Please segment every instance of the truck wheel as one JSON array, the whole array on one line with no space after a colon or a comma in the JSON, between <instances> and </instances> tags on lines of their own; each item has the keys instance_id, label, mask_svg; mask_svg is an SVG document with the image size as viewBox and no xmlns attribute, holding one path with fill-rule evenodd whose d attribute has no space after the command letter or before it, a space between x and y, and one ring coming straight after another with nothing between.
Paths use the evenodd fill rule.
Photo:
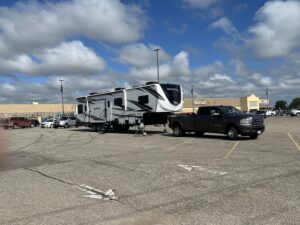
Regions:
<instances>
[{"instance_id":1,"label":"truck wheel","mask_svg":"<svg viewBox=\"0 0 300 225\"><path fill-rule=\"evenodd\" d=\"M258 134L252 134L251 136L250 134L250 139L256 139L258 136Z\"/></svg>"},{"instance_id":2,"label":"truck wheel","mask_svg":"<svg viewBox=\"0 0 300 225\"><path fill-rule=\"evenodd\" d=\"M296 116L300 116L300 113L297 113Z\"/></svg>"},{"instance_id":3,"label":"truck wheel","mask_svg":"<svg viewBox=\"0 0 300 225\"><path fill-rule=\"evenodd\" d=\"M228 138L231 140L236 140L238 138L238 134L237 129L233 127L229 127L227 133Z\"/></svg>"},{"instance_id":4,"label":"truck wheel","mask_svg":"<svg viewBox=\"0 0 300 225\"><path fill-rule=\"evenodd\" d=\"M31 123L30 128L33 128L34 126L34 124L32 124Z\"/></svg>"},{"instance_id":5,"label":"truck wheel","mask_svg":"<svg viewBox=\"0 0 300 225\"><path fill-rule=\"evenodd\" d=\"M69 128L69 126L70 125L66 124L65 123L64 128Z\"/></svg>"},{"instance_id":6,"label":"truck wheel","mask_svg":"<svg viewBox=\"0 0 300 225\"><path fill-rule=\"evenodd\" d=\"M173 128L173 134L175 137L179 137L183 135L184 133L180 125L175 125Z\"/></svg>"},{"instance_id":7,"label":"truck wheel","mask_svg":"<svg viewBox=\"0 0 300 225\"><path fill-rule=\"evenodd\" d=\"M12 129L14 129L18 126L16 124L13 124Z\"/></svg>"}]
</instances>

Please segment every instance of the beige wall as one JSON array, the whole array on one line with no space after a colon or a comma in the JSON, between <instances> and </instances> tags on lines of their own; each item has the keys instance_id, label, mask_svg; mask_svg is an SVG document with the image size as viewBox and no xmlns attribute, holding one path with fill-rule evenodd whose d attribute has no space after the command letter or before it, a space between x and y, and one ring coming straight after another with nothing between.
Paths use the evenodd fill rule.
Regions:
<instances>
[{"instance_id":1,"label":"beige wall","mask_svg":"<svg viewBox=\"0 0 300 225\"><path fill-rule=\"evenodd\" d=\"M240 108L240 99L238 98L194 98L194 111L196 112L199 107L203 106L222 105L231 105L235 107ZM192 98L185 98L184 101L183 112L192 112L193 110L192 102L193 104Z\"/></svg>"},{"instance_id":2,"label":"beige wall","mask_svg":"<svg viewBox=\"0 0 300 225\"><path fill-rule=\"evenodd\" d=\"M198 108L202 106L223 105L230 105L235 107L244 111L248 111L251 109L259 109L259 105L260 99L256 96L253 94L251 95L246 97L236 98L194 98L194 111L196 112ZM191 112L193 111L192 98L185 98L184 101L184 105L182 111L185 112ZM255 106L251 105L255 102Z\"/></svg>"},{"instance_id":3,"label":"beige wall","mask_svg":"<svg viewBox=\"0 0 300 225\"><path fill-rule=\"evenodd\" d=\"M241 104L241 109L245 111L250 111L248 110L254 109L258 110L259 108L259 101L260 103L259 97L258 97L253 94L252 95L245 97L240 98Z\"/></svg>"},{"instance_id":4,"label":"beige wall","mask_svg":"<svg viewBox=\"0 0 300 225\"><path fill-rule=\"evenodd\" d=\"M36 116L41 115L45 117L48 116L53 116L57 114L62 112L62 105L60 104L0 104L0 117L9 117L14 115L31 117L29 116ZM64 112L67 113L73 113L74 111L74 105L72 104L64 104Z\"/></svg>"}]
</instances>

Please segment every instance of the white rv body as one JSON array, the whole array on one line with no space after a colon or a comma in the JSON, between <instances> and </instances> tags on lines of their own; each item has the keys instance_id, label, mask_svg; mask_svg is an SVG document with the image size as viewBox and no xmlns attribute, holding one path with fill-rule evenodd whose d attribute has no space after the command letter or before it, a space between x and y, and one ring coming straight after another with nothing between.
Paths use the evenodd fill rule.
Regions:
<instances>
[{"instance_id":1,"label":"white rv body","mask_svg":"<svg viewBox=\"0 0 300 225\"><path fill-rule=\"evenodd\" d=\"M75 114L80 123L93 128L96 129L105 124L113 126L115 128L119 127L128 128L131 126L137 125L142 122L147 125L150 124L163 124L167 123L167 116L172 113L181 110L183 105L183 95L181 86L173 84L166 84L153 83L146 85L137 87L121 89L116 89L115 91L102 93L92 93L87 96L75 98Z\"/></svg>"}]
</instances>

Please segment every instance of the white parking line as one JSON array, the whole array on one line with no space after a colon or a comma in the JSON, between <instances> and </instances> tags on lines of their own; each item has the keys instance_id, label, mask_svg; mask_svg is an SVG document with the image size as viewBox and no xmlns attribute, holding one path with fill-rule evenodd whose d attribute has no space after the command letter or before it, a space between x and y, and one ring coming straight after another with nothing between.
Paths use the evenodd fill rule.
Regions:
<instances>
[{"instance_id":1,"label":"white parking line","mask_svg":"<svg viewBox=\"0 0 300 225\"><path fill-rule=\"evenodd\" d=\"M176 145L169 148L168 151L172 150L176 148L189 142L190 141L192 140L189 140L191 139L187 140Z\"/></svg>"},{"instance_id":2,"label":"white parking line","mask_svg":"<svg viewBox=\"0 0 300 225\"><path fill-rule=\"evenodd\" d=\"M241 141L237 141L233 146L227 153L224 157L224 159L228 159L232 153L236 148L239 144L240 142Z\"/></svg>"},{"instance_id":3,"label":"white parking line","mask_svg":"<svg viewBox=\"0 0 300 225\"><path fill-rule=\"evenodd\" d=\"M287 133L289 137L296 147L299 152L300 152L300 146L299 145L292 136L289 132Z\"/></svg>"},{"instance_id":4,"label":"white parking line","mask_svg":"<svg viewBox=\"0 0 300 225\"><path fill-rule=\"evenodd\" d=\"M92 187L88 185L82 184L79 186L75 186L80 190L85 192L89 195L84 195L84 197L98 199L110 200L114 200L118 198L115 195L115 194L112 189L110 189L105 192L102 191L98 189Z\"/></svg>"},{"instance_id":5,"label":"white parking line","mask_svg":"<svg viewBox=\"0 0 300 225\"><path fill-rule=\"evenodd\" d=\"M220 171L212 170L205 168L201 166L196 166L184 165L180 164L177 166L179 166L189 171L196 170L196 171L200 171L210 173L216 175L224 175L228 173L229 172Z\"/></svg>"}]
</instances>

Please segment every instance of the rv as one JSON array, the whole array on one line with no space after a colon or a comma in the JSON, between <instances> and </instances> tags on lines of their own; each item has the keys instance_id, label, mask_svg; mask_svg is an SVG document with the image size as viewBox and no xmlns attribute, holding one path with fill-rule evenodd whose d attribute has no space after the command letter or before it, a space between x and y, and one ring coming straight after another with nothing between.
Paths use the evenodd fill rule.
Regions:
<instances>
[{"instance_id":1,"label":"rv","mask_svg":"<svg viewBox=\"0 0 300 225\"><path fill-rule=\"evenodd\" d=\"M130 126L134 126L142 124L147 125L166 124L168 115L180 110L183 105L183 95L181 86L174 84L162 84L155 82L147 82L146 85L129 88L116 88L114 91L102 93L91 93L87 96L75 98L75 114L80 124L91 128L95 131L107 131L110 127L117 131L127 131Z\"/></svg>"}]
</instances>

